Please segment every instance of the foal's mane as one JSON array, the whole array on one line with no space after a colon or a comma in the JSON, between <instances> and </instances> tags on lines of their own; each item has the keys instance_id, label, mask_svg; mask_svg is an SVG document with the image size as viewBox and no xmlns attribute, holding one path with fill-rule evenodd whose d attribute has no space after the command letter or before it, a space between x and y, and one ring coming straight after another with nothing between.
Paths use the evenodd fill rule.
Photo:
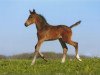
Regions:
<instances>
[{"instance_id":1,"label":"foal's mane","mask_svg":"<svg viewBox=\"0 0 100 75\"><path fill-rule=\"evenodd\" d=\"M45 23L48 24L46 20L43 15L39 14L38 14Z\"/></svg>"}]
</instances>

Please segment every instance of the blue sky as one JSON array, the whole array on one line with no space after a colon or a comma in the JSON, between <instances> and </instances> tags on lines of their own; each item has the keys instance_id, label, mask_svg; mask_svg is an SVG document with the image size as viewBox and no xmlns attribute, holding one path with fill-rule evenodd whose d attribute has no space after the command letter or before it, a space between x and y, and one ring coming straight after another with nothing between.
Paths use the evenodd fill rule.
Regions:
<instances>
[{"instance_id":1,"label":"blue sky","mask_svg":"<svg viewBox=\"0 0 100 75\"><path fill-rule=\"evenodd\" d=\"M100 58L100 1L98 0L0 0L0 54L7 55L12 55L22 53L27 53L34 52L34 46L36 45L37 41L37 34L36 36L37 31L35 25L35 24L27 28L24 26L24 22L25 22L29 15L29 9L31 10L35 9L37 13L41 14L45 17L49 24L57 25L59 24L63 24L69 26L78 21L79 20L83 21L82 22L80 25L72 29L73 31L73 35L72 39L78 42L79 42L79 54L82 55L95 56L99 56ZM52 41L44 42L41 47L40 51L43 52L50 52L62 53L62 48L58 41L56 40L57 41ZM73 47L69 45L68 44L69 51L68 49L68 54L75 54L75 51Z\"/></svg>"}]
</instances>

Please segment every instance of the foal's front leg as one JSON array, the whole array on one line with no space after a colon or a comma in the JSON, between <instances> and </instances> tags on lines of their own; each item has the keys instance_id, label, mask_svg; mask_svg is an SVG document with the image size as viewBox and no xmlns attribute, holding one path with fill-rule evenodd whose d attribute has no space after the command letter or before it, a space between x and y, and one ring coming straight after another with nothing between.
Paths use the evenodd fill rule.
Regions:
<instances>
[{"instance_id":1,"label":"foal's front leg","mask_svg":"<svg viewBox=\"0 0 100 75\"><path fill-rule=\"evenodd\" d=\"M38 53L39 55L39 51L41 44L44 42L40 40L39 40L35 47L34 57L32 62L31 65L34 65L35 64L35 60L36 60Z\"/></svg>"},{"instance_id":2,"label":"foal's front leg","mask_svg":"<svg viewBox=\"0 0 100 75\"><path fill-rule=\"evenodd\" d=\"M44 59L47 63L47 60L41 52L39 52L39 54L43 60Z\"/></svg>"}]
</instances>

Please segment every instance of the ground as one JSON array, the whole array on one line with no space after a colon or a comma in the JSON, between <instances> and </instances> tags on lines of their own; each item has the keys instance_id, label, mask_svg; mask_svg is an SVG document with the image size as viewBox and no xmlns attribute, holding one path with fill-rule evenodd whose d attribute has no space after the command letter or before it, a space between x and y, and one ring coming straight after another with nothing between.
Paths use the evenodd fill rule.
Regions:
<instances>
[{"instance_id":1,"label":"ground","mask_svg":"<svg viewBox=\"0 0 100 75\"><path fill-rule=\"evenodd\" d=\"M100 58L82 58L82 60L84 61L80 62L75 59L69 60L68 58L64 64L61 63L61 59L53 60L55 59L49 59L48 62L43 61L42 59L38 59L35 64L35 65L32 66L30 65L32 60L20 59L6 59L0 60L0 75L99 75L100 73Z\"/></svg>"}]
</instances>

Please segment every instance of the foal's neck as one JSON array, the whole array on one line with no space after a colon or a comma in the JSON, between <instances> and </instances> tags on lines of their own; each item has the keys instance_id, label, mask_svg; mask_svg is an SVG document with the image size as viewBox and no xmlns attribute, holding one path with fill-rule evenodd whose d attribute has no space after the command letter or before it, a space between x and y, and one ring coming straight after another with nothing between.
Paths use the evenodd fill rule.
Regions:
<instances>
[{"instance_id":1,"label":"foal's neck","mask_svg":"<svg viewBox=\"0 0 100 75\"><path fill-rule=\"evenodd\" d=\"M48 26L49 26L49 25L46 20L40 17L37 17L36 20L36 22L35 22L37 30L40 30Z\"/></svg>"},{"instance_id":2,"label":"foal's neck","mask_svg":"<svg viewBox=\"0 0 100 75\"><path fill-rule=\"evenodd\" d=\"M40 30L46 27L47 26L49 25L47 24L36 24L37 31L38 30Z\"/></svg>"}]
</instances>

